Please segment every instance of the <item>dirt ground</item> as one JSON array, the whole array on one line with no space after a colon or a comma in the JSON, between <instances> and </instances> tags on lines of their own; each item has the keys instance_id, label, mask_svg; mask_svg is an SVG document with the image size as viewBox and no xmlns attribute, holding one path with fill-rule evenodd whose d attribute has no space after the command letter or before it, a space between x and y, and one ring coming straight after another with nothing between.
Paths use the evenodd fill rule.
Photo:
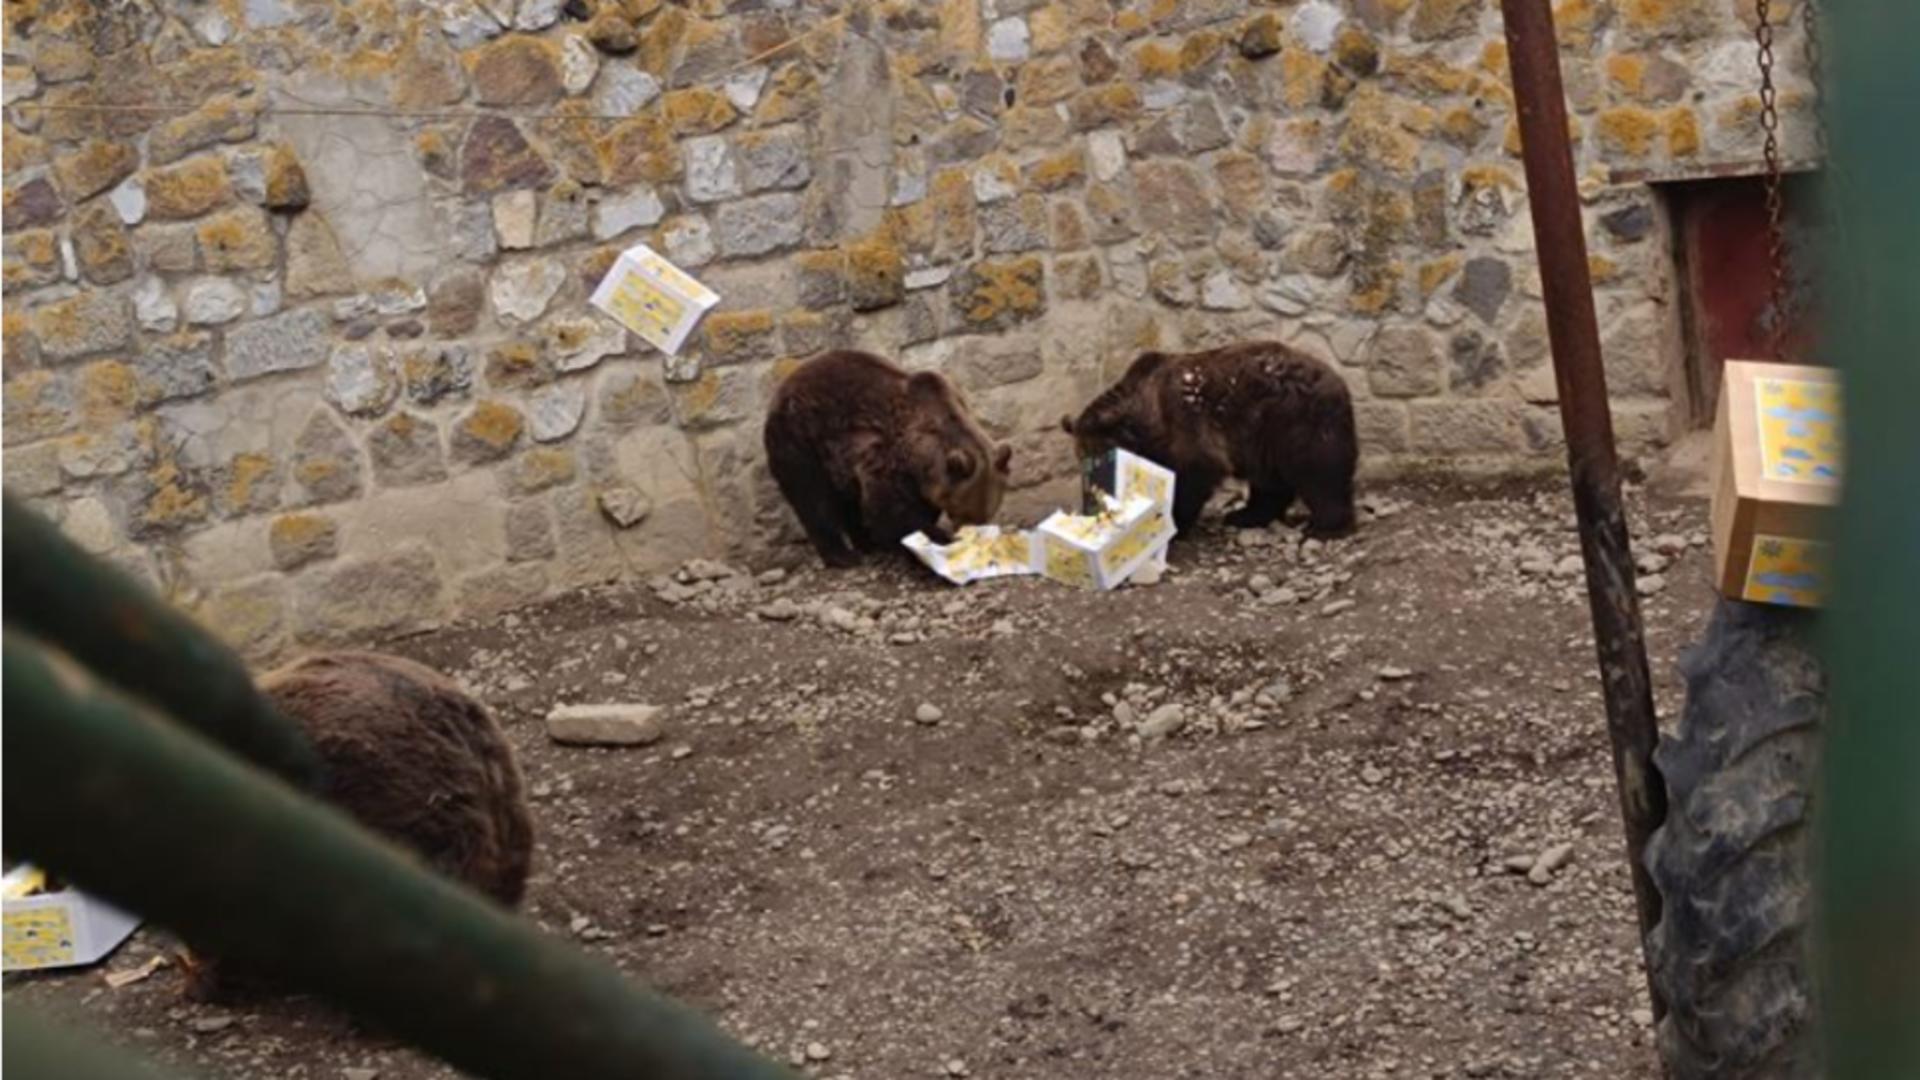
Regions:
<instances>
[{"instance_id":1,"label":"dirt ground","mask_svg":"<svg viewBox=\"0 0 1920 1080\"><path fill-rule=\"evenodd\" d=\"M496 708L523 760L540 835L528 916L640 979L709 1011L729 1032L820 1077L1172 1078L1598 1077L1627 1080L1657 1076L1570 506L1558 485L1466 489L1453 484L1370 486L1362 528L1351 541L1301 545L1293 528L1233 535L1211 520L1156 585L1093 595L1030 578L953 589L903 563L828 574L800 557L731 574L699 564L668 580L604 588L504 619L395 642L389 647L455 673ZM236 1010L185 1004L177 966L116 990L103 981L171 947L146 930L99 970L10 980L8 996L75 1011L156 1057L207 1076L407 1080L453 1075L301 999ZM1702 505L1633 495L1636 550L1661 573L1645 606L1663 716L1675 712L1675 651L1700 630L1710 602ZM667 739L648 748L590 749L551 744L542 720L554 704L639 701L669 706Z\"/></svg>"}]
</instances>

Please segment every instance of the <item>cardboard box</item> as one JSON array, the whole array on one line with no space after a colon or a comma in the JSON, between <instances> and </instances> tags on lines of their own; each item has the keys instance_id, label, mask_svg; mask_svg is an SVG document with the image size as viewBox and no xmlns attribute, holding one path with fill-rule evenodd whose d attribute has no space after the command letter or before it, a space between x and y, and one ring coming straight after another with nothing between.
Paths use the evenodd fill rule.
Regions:
<instances>
[{"instance_id":1,"label":"cardboard box","mask_svg":"<svg viewBox=\"0 0 1920 1080\"><path fill-rule=\"evenodd\" d=\"M1136 496L1144 497L1163 507L1170 516L1175 487L1175 473L1161 465L1122 449L1114 449L1086 463L1082 487L1082 514L1099 514L1104 508L1104 498L1110 498L1124 505Z\"/></svg>"},{"instance_id":2,"label":"cardboard box","mask_svg":"<svg viewBox=\"0 0 1920 1080\"><path fill-rule=\"evenodd\" d=\"M994 526L962 527L956 531L953 542L943 546L934 544L922 533L916 532L903 541L906 547L936 573L955 584L965 585L975 581L1007 576L1033 575L1039 572L1038 550L1034 534L1025 530L1005 530Z\"/></svg>"},{"instance_id":3,"label":"cardboard box","mask_svg":"<svg viewBox=\"0 0 1920 1080\"><path fill-rule=\"evenodd\" d=\"M1725 365L1714 439L1712 524L1717 588L1728 598L1803 607L1821 607L1828 594L1832 550L1827 540L1828 519L1841 494L1843 440L1841 387L1836 372L1825 368L1730 360Z\"/></svg>"},{"instance_id":4,"label":"cardboard box","mask_svg":"<svg viewBox=\"0 0 1920 1080\"><path fill-rule=\"evenodd\" d=\"M0 923L4 931L3 946L4 970L13 971L81 966L96 963L124 942L141 920L71 888L46 893L44 874L25 863L8 872L0 886Z\"/></svg>"},{"instance_id":5,"label":"cardboard box","mask_svg":"<svg viewBox=\"0 0 1920 1080\"><path fill-rule=\"evenodd\" d=\"M1074 586L1102 590L1113 589L1150 561L1162 556L1175 531L1168 506L1138 494L1125 504L1109 501L1107 510L1097 515L1072 515L1056 511L1037 527L1041 572L1051 579Z\"/></svg>"},{"instance_id":6,"label":"cardboard box","mask_svg":"<svg viewBox=\"0 0 1920 1080\"><path fill-rule=\"evenodd\" d=\"M705 314L719 302L719 296L663 258L643 243L623 251L591 297L591 303L660 350L670 355L676 355Z\"/></svg>"}]
</instances>

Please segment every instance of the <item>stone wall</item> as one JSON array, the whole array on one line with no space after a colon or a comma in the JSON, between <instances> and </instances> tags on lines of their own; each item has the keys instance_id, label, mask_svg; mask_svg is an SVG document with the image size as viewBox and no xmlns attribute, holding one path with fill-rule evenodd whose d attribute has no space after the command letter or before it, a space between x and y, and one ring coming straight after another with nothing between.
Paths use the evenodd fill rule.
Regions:
<instances>
[{"instance_id":1,"label":"stone wall","mask_svg":"<svg viewBox=\"0 0 1920 1080\"><path fill-rule=\"evenodd\" d=\"M1479 467L1553 460L1559 438L1497 9L1489 0L1137 0L939 0L816 4L785 0L23 0L5 5L5 481L88 547L144 574L258 655L498 611L553 592L791 535L760 458L757 417L772 385L801 358L831 346L859 346L952 375L995 431L1013 440L1022 485L1066 471L1069 446L1052 428L1140 350L1276 336L1335 362L1356 390L1370 467L1434 458ZM1736 0L1561 0L1558 6L1619 435L1637 448L1669 436L1680 333L1663 209L1645 186L1610 182L1614 168L1700 166L1758 158L1752 46ZM651 242L725 297L689 353L667 364L585 304L618 249ZM1787 75L1785 101L1798 109L1804 84Z\"/></svg>"}]
</instances>

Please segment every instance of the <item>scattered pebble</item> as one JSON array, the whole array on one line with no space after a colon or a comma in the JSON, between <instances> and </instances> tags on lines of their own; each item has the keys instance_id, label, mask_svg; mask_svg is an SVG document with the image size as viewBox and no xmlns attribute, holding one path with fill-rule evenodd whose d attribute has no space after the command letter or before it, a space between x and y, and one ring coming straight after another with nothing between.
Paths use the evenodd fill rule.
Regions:
<instances>
[{"instance_id":1,"label":"scattered pebble","mask_svg":"<svg viewBox=\"0 0 1920 1080\"><path fill-rule=\"evenodd\" d=\"M1328 617L1340 614L1357 606L1356 601L1349 599L1341 599L1329 603L1321 608L1321 615Z\"/></svg>"},{"instance_id":2,"label":"scattered pebble","mask_svg":"<svg viewBox=\"0 0 1920 1080\"><path fill-rule=\"evenodd\" d=\"M662 707L643 704L582 704L556 706L546 717L547 733L554 742L569 745L646 745L657 741L665 734L660 718Z\"/></svg>"},{"instance_id":3,"label":"scattered pebble","mask_svg":"<svg viewBox=\"0 0 1920 1080\"><path fill-rule=\"evenodd\" d=\"M1176 703L1170 703L1154 709L1139 726L1139 733L1143 738L1156 739L1167 737L1179 731L1188 722L1184 707Z\"/></svg>"},{"instance_id":4,"label":"scattered pebble","mask_svg":"<svg viewBox=\"0 0 1920 1080\"><path fill-rule=\"evenodd\" d=\"M818 1062L825 1061L831 1058L832 1054L831 1049L823 1043L816 1041L808 1043L805 1049L805 1054L808 1060Z\"/></svg>"},{"instance_id":5,"label":"scattered pebble","mask_svg":"<svg viewBox=\"0 0 1920 1080\"><path fill-rule=\"evenodd\" d=\"M1527 871L1528 881L1537 886L1545 886L1553 880L1554 874L1570 860L1573 848L1571 843L1560 843L1547 848L1535 858Z\"/></svg>"},{"instance_id":6,"label":"scattered pebble","mask_svg":"<svg viewBox=\"0 0 1920 1080\"><path fill-rule=\"evenodd\" d=\"M930 703L923 703L916 708L915 719L918 723L925 725L934 725L939 723L944 715L941 709Z\"/></svg>"}]
</instances>

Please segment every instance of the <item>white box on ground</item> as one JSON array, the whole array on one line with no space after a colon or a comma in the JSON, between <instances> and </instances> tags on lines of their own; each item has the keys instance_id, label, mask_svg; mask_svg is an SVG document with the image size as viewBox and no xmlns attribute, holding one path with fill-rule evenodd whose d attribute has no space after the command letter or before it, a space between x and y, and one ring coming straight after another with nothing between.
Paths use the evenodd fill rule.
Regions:
<instances>
[{"instance_id":1,"label":"white box on ground","mask_svg":"<svg viewBox=\"0 0 1920 1080\"><path fill-rule=\"evenodd\" d=\"M1051 579L1075 586L1107 590L1117 587L1142 566L1162 556L1175 531L1167 506L1140 494L1123 504L1109 501L1107 512L1097 515L1071 515L1057 511L1038 526L1042 572Z\"/></svg>"},{"instance_id":2,"label":"white box on ground","mask_svg":"<svg viewBox=\"0 0 1920 1080\"><path fill-rule=\"evenodd\" d=\"M0 886L4 940L4 970L13 971L93 965L121 944L139 924L139 919L69 887L52 893L40 892L45 875L32 866L23 863L7 873Z\"/></svg>"},{"instance_id":3,"label":"white box on ground","mask_svg":"<svg viewBox=\"0 0 1920 1080\"><path fill-rule=\"evenodd\" d=\"M1035 574L1039 572L1035 535L1031 531L1004 529L994 526L960 527L949 545L936 545L923 533L917 532L904 539L903 544L935 573L955 584L963 585L992 578Z\"/></svg>"},{"instance_id":4,"label":"white box on ground","mask_svg":"<svg viewBox=\"0 0 1920 1080\"><path fill-rule=\"evenodd\" d=\"M719 296L643 244L624 250L591 296L591 303L655 347L670 355L676 355L705 314L719 302Z\"/></svg>"}]
</instances>

